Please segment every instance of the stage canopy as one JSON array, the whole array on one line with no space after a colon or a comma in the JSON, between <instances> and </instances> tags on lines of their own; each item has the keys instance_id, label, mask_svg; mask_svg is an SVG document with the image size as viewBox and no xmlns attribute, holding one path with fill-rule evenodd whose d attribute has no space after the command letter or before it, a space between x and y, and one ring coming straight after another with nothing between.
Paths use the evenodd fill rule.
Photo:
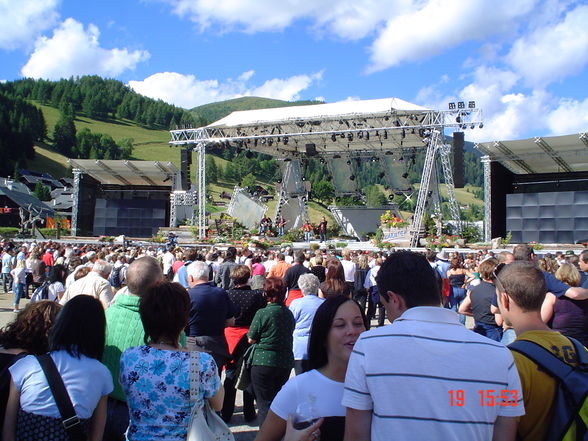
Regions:
<instances>
[{"instance_id":1,"label":"stage canopy","mask_svg":"<svg viewBox=\"0 0 588 441\"><path fill-rule=\"evenodd\" d=\"M170 162L117 160L69 159L68 161L71 167L91 176L102 184L107 185L146 186L172 186L174 182L174 178L179 174L178 168Z\"/></svg>"},{"instance_id":2,"label":"stage canopy","mask_svg":"<svg viewBox=\"0 0 588 441\"><path fill-rule=\"evenodd\" d=\"M481 121L481 114L472 101L472 107L446 111L432 110L395 98L380 99L356 101L345 101L334 103L241 111L237 111L205 127L171 130L171 145L206 143L230 144L241 148L259 152L282 158L305 156L326 156L344 153L354 154L386 152L393 149L412 150L425 148L432 128L442 130L446 127L471 128L477 127Z\"/></svg>"},{"instance_id":3,"label":"stage canopy","mask_svg":"<svg viewBox=\"0 0 588 441\"><path fill-rule=\"evenodd\" d=\"M491 161L497 161L513 173L520 174L555 173L588 172L588 132L570 135L547 137L540 137L511 141L499 141L480 143L474 145L483 155L487 155Z\"/></svg>"}]
</instances>

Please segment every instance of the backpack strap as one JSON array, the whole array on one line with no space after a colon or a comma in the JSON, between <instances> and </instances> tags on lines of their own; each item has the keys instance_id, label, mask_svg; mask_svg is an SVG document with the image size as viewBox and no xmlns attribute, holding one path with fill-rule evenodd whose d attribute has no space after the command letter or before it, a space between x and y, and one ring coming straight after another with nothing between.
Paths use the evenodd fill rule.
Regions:
<instances>
[{"instance_id":1,"label":"backpack strap","mask_svg":"<svg viewBox=\"0 0 588 441\"><path fill-rule=\"evenodd\" d=\"M83 441L87 439L82 430L81 422L76 413L61 376L53 360L48 353L40 356L35 356L41 367L45 375L55 401L62 419L62 424L71 441Z\"/></svg>"},{"instance_id":2,"label":"backpack strap","mask_svg":"<svg viewBox=\"0 0 588 441\"><path fill-rule=\"evenodd\" d=\"M508 346L510 349L520 353L545 370L551 376L563 382L565 378L574 368L561 360L550 351L542 346L534 342L525 340L517 340Z\"/></svg>"}]
</instances>

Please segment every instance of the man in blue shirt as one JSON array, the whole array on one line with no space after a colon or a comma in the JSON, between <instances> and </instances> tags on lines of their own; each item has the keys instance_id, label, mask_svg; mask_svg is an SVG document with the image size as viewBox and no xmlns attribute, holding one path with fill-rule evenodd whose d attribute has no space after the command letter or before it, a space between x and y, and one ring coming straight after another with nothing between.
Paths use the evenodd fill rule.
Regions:
<instances>
[{"instance_id":1,"label":"man in blue shirt","mask_svg":"<svg viewBox=\"0 0 588 441\"><path fill-rule=\"evenodd\" d=\"M216 287L209 280L209 267L204 261L195 261L189 265L187 269L190 288L188 292L191 304L187 329L186 348L191 351L201 351L209 353L215 360L220 371L229 358L228 346L224 334L224 327L234 325L235 308L224 288Z\"/></svg>"},{"instance_id":2,"label":"man in blue shirt","mask_svg":"<svg viewBox=\"0 0 588 441\"><path fill-rule=\"evenodd\" d=\"M551 273L544 271L543 272L545 280L547 291L553 294L558 298L564 296L574 300L583 300L588 299L588 289L581 287L571 287L558 279ZM515 261L526 261L535 262L535 257L534 252L532 247L526 244L519 244L513 248L513 253ZM581 256L580 260L582 260L586 256Z\"/></svg>"},{"instance_id":3,"label":"man in blue shirt","mask_svg":"<svg viewBox=\"0 0 588 441\"><path fill-rule=\"evenodd\" d=\"M581 287L584 288L588 289L588 250L583 250L579 257L579 265L581 277Z\"/></svg>"}]
</instances>

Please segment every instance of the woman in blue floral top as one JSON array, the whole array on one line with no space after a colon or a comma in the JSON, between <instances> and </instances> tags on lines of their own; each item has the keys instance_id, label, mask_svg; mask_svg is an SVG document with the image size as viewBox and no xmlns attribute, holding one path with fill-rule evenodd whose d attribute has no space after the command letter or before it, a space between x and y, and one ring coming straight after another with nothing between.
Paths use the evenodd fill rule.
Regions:
<instances>
[{"instance_id":1,"label":"woman in blue floral top","mask_svg":"<svg viewBox=\"0 0 588 441\"><path fill-rule=\"evenodd\" d=\"M162 281L147 291L141 298L139 311L144 328L146 345L127 349L121 356L119 381L126 395L130 416L130 424L126 434L128 440L185 440L191 411L190 400L190 353L182 350L179 343L180 334L187 324L190 305L188 294L180 284ZM215 410L221 410L224 394L214 359L208 354L199 352L200 368L200 387L196 401L198 406L203 407L207 398Z\"/></svg>"}]
</instances>

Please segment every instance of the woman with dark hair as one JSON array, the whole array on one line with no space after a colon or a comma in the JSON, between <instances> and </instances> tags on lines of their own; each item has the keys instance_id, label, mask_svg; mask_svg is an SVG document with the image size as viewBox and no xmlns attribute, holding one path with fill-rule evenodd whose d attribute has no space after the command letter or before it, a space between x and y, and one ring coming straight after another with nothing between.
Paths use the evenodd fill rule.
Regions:
<instances>
[{"instance_id":1,"label":"woman with dark hair","mask_svg":"<svg viewBox=\"0 0 588 441\"><path fill-rule=\"evenodd\" d=\"M346 284L345 279L343 266L337 258L331 258L327 260L326 267L326 279L320 286L319 297L323 298L327 298L338 295L342 295L351 298L352 293L350 287Z\"/></svg>"},{"instance_id":2,"label":"woman with dark hair","mask_svg":"<svg viewBox=\"0 0 588 441\"><path fill-rule=\"evenodd\" d=\"M190 367L191 354L180 347L180 335L188 323L190 301L187 291L180 284L162 280L151 287L141 296L139 310L145 333L145 346L127 348L123 353L120 360L119 381L126 396L130 417L130 423L126 434L127 440L143 440L160 439L181 441L186 439L191 410L190 395ZM208 353L198 352L200 385L195 404L203 408L207 399L216 412L221 408L224 394L214 359Z\"/></svg>"},{"instance_id":3,"label":"woman with dark hair","mask_svg":"<svg viewBox=\"0 0 588 441\"><path fill-rule=\"evenodd\" d=\"M466 298L465 279L468 271L463 266L461 260L455 257L450 260L450 267L447 271L446 275L450 286L450 293L449 302L447 306L452 310L457 312L461 304ZM459 316L460 322L465 325L465 315L461 314Z\"/></svg>"},{"instance_id":4,"label":"woman with dark hair","mask_svg":"<svg viewBox=\"0 0 588 441\"><path fill-rule=\"evenodd\" d=\"M230 359L226 366L224 383L225 395L221 415L225 422L229 422L234 412L236 393L235 383L237 374L236 367L249 346L248 340L246 335L257 311L266 306L266 301L263 295L263 290L254 290L247 284L251 273L249 267L245 265L238 265L231 270L230 275L235 288L226 292L236 309L234 325L226 327L224 332L230 355ZM254 396L249 388L243 392L243 412L245 421L249 422L255 419Z\"/></svg>"},{"instance_id":5,"label":"woman with dark hair","mask_svg":"<svg viewBox=\"0 0 588 441\"><path fill-rule=\"evenodd\" d=\"M252 267L251 265L252 271L252 276L265 276L266 271L265 267L261 262L261 256L257 255L253 257L252 257L251 261Z\"/></svg>"},{"instance_id":6,"label":"woman with dark hair","mask_svg":"<svg viewBox=\"0 0 588 441\"><path fill-rule=\"evenodd\" d=\"M49 276L48 296L48 300L56 301L58 302L65 291L65 287L64 286L67 272L64 265L59 264L53 266L50 271Z\"/></svg>"},{"instance_id":7,"label":"woman with dark hair","mask_svg":"<svg viewBox=\"0 0 588 441\"><path fill-rule=\"evenodd\" d=\"M109 371L100 361L104 348L106 324L104 310L100 301L88 295L79 295L68 301L59 314L49 336L49 355L63 381L83 430L91 441L101 441L105 425L107 396L113 389L113 382ZM62 419L44 372L35 356L27 356L17 361L9 370L12 378L4 423L3 436L5 441L12 441L16 439L46 439L65 440L69 438L62 424ZM52 430L54 437L48 438L46 433Z\"/></svg>"},{"instance_id":8,"label":"woman with dark hair","mask_svg":"<svg viewBox=\"0 0 588 441\"><path fill-rule=\"evenodd\" d=\"M270 404L279 390L288 379L294 364L293 353L293 333L295 322L292 312L284 304L286 286L282 278L270 277L265 280L264 289L265 297L268 303L266 307L257 311L247 334L249 344L256 344L251 361L251 380L257 402L259 414L259 425L263 423L269 409Z\"/></svg>"},{"instance_id":9,"label":"woman with dark hair","mask_svg":"<svg viewBox=\"0 0 588 441\"><path fill-rule=\"evenodd\" d=\"M325 419L320 429L321 440L343 440L345 421L345 409L341 404L343 393L345 375L349 358L356 340L365 329L365 316L358 303L343 296L335 296L325 300L316 311L312 324L308 350L309 362L311 370L289 380L280 391L273 401L266 419L255 441L277 441L282 439L286 430L288 415L294 415L300 418L304 412L309 420Z\"/></svg>"},{"instance_id":10,"label":"woman with dark hair","mask_svg":"<svg viewBox=\"0 0 588 441\"><path fill-rule=\"evenodd\" d=\"M62 305L53 302L43 301L35 303L29 303L23 310L19 312L15 319L0 331L0 421L3 420L9 392L10 380L8 369L14 362L28 354L42 355L48 351L49 347L48 334Z\"/></svg>"}]
</instances>

